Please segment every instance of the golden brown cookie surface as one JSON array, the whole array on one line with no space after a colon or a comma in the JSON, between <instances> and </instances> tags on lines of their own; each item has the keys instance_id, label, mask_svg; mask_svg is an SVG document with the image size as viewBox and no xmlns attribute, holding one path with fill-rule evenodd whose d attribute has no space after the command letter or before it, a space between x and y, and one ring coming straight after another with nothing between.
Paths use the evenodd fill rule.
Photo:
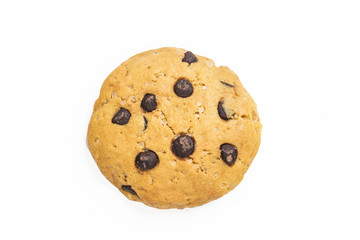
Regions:
<instances>
[{"instance_id":1,"label":"golden brown cookie surface","mask_svg":"<svg viewBox=\"0 0 360 240\"><path fill-rule=\"evenodd\" d=\"M99 99L95 102L94 111L89 124L87 141L91 152L102 173L129 199L142 202L150 206L160 208L180 208L197 206L221 197L239 184L257 152L260 144L261 126L255 103L246 91L235 74L227 67L216 67L211 59L195 55L185 50L176 48L162 48L138 54L123 63L108 76L102 86Z\"/></svg>"}]
</instances>

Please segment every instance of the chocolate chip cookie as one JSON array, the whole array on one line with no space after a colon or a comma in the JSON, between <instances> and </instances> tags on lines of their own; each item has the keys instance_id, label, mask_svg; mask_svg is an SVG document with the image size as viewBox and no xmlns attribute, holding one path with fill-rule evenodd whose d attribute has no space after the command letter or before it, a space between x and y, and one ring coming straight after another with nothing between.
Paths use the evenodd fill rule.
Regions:
<instances>
[{"instance_id":1,"label":"chocolate chip cookie","mask_svg":"<svg viewBox=\"0 0 360 240\"><path fill-rule=\"evenodd\" d=\"M255 102L242 85L235 73L225 66L216 67L211 59L196 55L192 52L176 48L162 48L141 53L130 58L113 71L103 83L99 97L96 101L88 129L87 141L91 153L103 175L128 198L156 208L181 208L198 206L218 198L229 192L239 184L255 156L260 145L261 125Z\"/></svg>"}]
</instances>

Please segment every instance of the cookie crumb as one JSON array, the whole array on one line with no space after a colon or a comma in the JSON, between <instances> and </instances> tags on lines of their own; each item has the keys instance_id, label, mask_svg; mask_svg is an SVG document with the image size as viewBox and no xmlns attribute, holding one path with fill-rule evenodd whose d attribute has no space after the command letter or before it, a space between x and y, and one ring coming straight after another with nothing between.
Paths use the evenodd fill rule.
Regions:
<instances>
[{"instance_id":1,"label":"cookie crumb","mask_svg":"<svg viewBox=\"0 0 360 240\"><path fill-rule=\"evenodd\" d=\"M254 111L253 110L251 115L252 117L253 122L254 121L258 121L259 119L259 118L258 114Z\"/></svg>"},{"instance_id":2,"label":"cookie crumb","mask_svg":"<svg viewBox=\"0 0 360 240\"><path fill-rule=\"evenodd\" d=\"M155 77L157 78L161 77L166 76L166 74L162 72L157 72L159 73L155 73Z\"/></svg>"},{"instance_id":3,"label":"cookie crumb","mask_svg":"<svg viewBox=\"0 0 360 240\"><path fill-rule=\"evenodd\" d=\"M208 60L206 61L206 65L210 68L214 66L214 63L212 61Z\"/></svg>"},{"instance_id":4,"label":"cookie crumb","mask_svg":"<svg viewBox=\"0 0 360 240\"><path fill-rule=\"evenodd\" d=\"M237 83L236 85L234 85L235 94L236 96L240 96L241 92L241 90L239 86L238 85Z\"/></svg>"},{"instance_id":5,"label":"cookie crumb","mask_svg":"<svg viewBox=\"0 0 360 240\"><path fill-rule=\"evenodd\" d=\"M249 115L244 114L240 116L242 119L248 119L249 120L250 119Z\"/></svg>"},{"instance_id":6,"label":"cookie crumb","mask_svg":"<svg viewBox=\"0 0 360 240\"><path fill-rule=\"evenodd\" d=\"M141 148L144 148L145 146L145 142L141 142L137 143Z\"/></svg>"},{"instance_id":7,"label":"cookie crumb","mask_svg":"<svg viewBox=\"0 0 360 240\"><path fill-rule=\"evenodd\" d=\"M194 164L193 167L193 169L196 169L194 170L199 169L199 165L198 164Z\"/></svg>"}]
</instances>

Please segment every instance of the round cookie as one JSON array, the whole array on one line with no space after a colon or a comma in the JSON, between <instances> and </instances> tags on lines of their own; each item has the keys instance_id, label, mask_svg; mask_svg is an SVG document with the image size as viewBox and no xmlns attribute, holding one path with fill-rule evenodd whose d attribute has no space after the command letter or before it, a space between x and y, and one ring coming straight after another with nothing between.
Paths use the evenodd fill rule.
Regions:
<instances>
[{"instance_id":1,"label":"round cookie","mask_svg":"<svg viewBox=\"0 0 360 240\"><path fill-rule=\"evenodd\" d=\"M244 88L236 75L227 66L216 67L211 59L193 54L192 52L176 48L162 48L138 54L125 61L109 75L103 84L89 124L87 140L90 151L103 175L128 198L156 208L181 208L198 206L218 198L229 192L239 184L257 152L260 144L261 125L255 103Z\"/></svg>"}]
</instances>

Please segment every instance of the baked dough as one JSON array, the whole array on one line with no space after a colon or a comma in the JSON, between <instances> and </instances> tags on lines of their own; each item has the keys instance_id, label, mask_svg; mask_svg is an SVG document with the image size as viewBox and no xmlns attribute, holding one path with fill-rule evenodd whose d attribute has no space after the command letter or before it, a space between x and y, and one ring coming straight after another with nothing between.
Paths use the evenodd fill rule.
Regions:
<instances>
[{"instance_id":1,"label":"baked dough","mask_svg":"<svg viewBox=\"0 0 360 240\"><path fill-rule=\"evenodd\" d=\"M103 175L129 199L157 208L180 208L199 206L222 196L236 187L240 182L255 156L259 147L262 127L255 103L243 86L234 72L225 66L216 67L211 59L193 54L192 52L177 48L162 48L137 54L123 63L112 72L103 83L99 97L96 101L88 129L87 141L91 153Z\"/></svg>"}]
</instances>

